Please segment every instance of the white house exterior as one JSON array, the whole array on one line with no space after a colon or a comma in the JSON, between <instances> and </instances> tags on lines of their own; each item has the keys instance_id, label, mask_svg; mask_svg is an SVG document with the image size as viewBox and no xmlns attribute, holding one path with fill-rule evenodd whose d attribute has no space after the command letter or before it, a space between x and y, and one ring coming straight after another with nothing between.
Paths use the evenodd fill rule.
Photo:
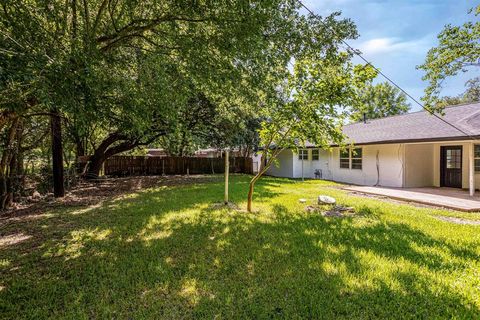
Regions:
<instances>
[{"instance_id":1,"label":"white house exterior","mask_svg":"<svg viewBox=\"0 0 480 320\"><path fill-rule=\"evenodd\" d=\"M445 122L425 112L418 112L346 125L343 130L354 147L342 151L339 147L332 146L330 150L323 150L311 145L299 150L283 150L278 157L278 166L272 166L266 173L273 176L296 178L315 178L315 171L324 179L359 185L395 187L451 187L469 189L473 195L476 186L480 187L480 104L470 104L445 108Z\"/></svg>"}]
</instances>

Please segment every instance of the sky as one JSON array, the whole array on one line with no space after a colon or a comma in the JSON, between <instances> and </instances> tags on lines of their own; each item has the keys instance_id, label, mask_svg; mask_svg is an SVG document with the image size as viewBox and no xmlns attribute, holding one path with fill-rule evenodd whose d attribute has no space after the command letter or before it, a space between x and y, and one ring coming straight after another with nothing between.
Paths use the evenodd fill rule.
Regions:
<instances>
[{"instance_id":1,"label":"sky","mask_svg":"<svg viewBox=\"0 0 480 320\"><path fill-rule=\"evenodd\" d=\"M364 57L388 76L414 97L419 99L428 83L422 80L423 72L415 67L423 63L429 49L437 45L437 36L446 24L460 25L469 20L478 19L473 15L468 13L469 9L478 4L475 0L459 0L303 0L304 4L317 14L324 16L336 11L341 11L343 17L349 18L356 24L360 38L348 41L353 47L362 51ZM469 79L480 75L478 71L472 70L464 74L444 81L441 95L457 95L463 92L465 82ZM411 102L413 112L421 108Z\"/></svg>"}]
</instances>

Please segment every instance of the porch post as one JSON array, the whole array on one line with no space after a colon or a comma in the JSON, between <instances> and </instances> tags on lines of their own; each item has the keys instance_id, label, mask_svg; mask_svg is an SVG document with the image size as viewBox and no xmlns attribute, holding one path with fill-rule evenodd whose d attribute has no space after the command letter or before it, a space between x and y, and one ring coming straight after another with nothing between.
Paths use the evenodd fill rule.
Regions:
<instances>
[{"instance_id":1,"label":"porch post","mask_svg":"<svg viewBox=\"0 0 480 320\"><path fill-rule=\"evenodd\" d=\"M474 144L472 141L469 146L469 190L470 196L474 196L475 192L475 174L474 155Z\"/></svg>"}]
</instances>

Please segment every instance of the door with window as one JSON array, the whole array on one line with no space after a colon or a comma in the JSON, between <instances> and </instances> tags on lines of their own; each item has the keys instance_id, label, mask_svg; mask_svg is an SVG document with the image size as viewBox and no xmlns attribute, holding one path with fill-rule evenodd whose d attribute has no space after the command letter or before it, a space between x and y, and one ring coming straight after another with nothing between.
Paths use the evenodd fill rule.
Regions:
<instances>
[{"instance_id":1,"label":"door with window","mask_svg":"<svg viewBox=\"0 0 480 320\"><path fill-rule=\"evenodd\" d=\"M445 187L462 188L462 146L441 146L441 186Z\"/></svg>"}]
</instances>

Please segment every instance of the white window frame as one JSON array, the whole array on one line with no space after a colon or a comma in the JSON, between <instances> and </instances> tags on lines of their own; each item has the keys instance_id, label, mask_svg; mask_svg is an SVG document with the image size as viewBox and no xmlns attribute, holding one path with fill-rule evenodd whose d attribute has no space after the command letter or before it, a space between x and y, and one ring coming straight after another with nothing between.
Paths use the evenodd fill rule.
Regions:
<instances>
[{"instance_id":1,"label":"white window frame","mask_svg":"<svg viewBox=\"0 0 480 320\"><path fill-rule=\"evenodd\" d=\"M363 170L363 149L360 147L355 147L350 149L350 166L352 170ZM353 160L360 160L360 168L354 168L353 165ZM355 149L360 150L360 157L357 156L359 155L354 155L354 150L357 150Z\"/></svg>"},{"instance_id":2,"label":"white window frame","mask_svg":"<svg viewBox=\"0 0 480 320\"><path fill-rule=\"evenodd\" d=\"M363 148L361 147L355 147L351 148L349 147L344 151L348 151L348 158L346 157L342 157L342 150L339 150L339 165L340 169L357 170L363 170ZM353 160L360 160L360 168L353 168ZM361 156L359 158L358 156L353 154L353 150L355 150L356 149L360 149ZM348 161L348 167L342 167L342 160L346 160L347 159Z\"/></svg>"},{"instance_id":3,"label":"white window frame","mask_svg":"<svg viewBox=\"0 0 480 320\"><path fill-rule=\"evenodd\" d=\"M312 149L312 161L319 161L320 157L320 153L319 149ZM314 156L314 152L316 152L316 154L317 158L315 160Z\"/></svg>"},{"instance_id":4,"label":"white window frame","mask_svg":"<svg viewBox=\"0 0 480 320\"><path fill-rule=\"evenodd\" d=\"M300 149L298 155L298 159L301 160L307 160L307 162L309 157L308 153L308 149Z\"/></svg>"},{"instance_id":5,"label":"white window frame","mask_svg":"<svg viewBox=\"0 0 480 320\"><path fill-rule=\"evenodd\" d=\"M342 157L342 151L343 150L339 149L339 165L340 169L350 169L350 150L348 147L345 151L344 149L343 152L346 151L348 152L348 156L346 157ZM348 167L342 167L342 160L345 160L345 158L348 162Z\"/></svg>"},{"instance_id":6,"label":"white window frame","mask_svg":"<svg viewBox=\"0 0 480 320\"><path fill-rule=\"evenodd\" d=\"M480 163L480 146L479 144L475 144L474 147L474 169L475 173L480 173L480 167L478 167L476 166L476 162L479 161ZM475 153L477 148L479 149L479 152L478 157Z\"/></svg>"}]
</instances>

